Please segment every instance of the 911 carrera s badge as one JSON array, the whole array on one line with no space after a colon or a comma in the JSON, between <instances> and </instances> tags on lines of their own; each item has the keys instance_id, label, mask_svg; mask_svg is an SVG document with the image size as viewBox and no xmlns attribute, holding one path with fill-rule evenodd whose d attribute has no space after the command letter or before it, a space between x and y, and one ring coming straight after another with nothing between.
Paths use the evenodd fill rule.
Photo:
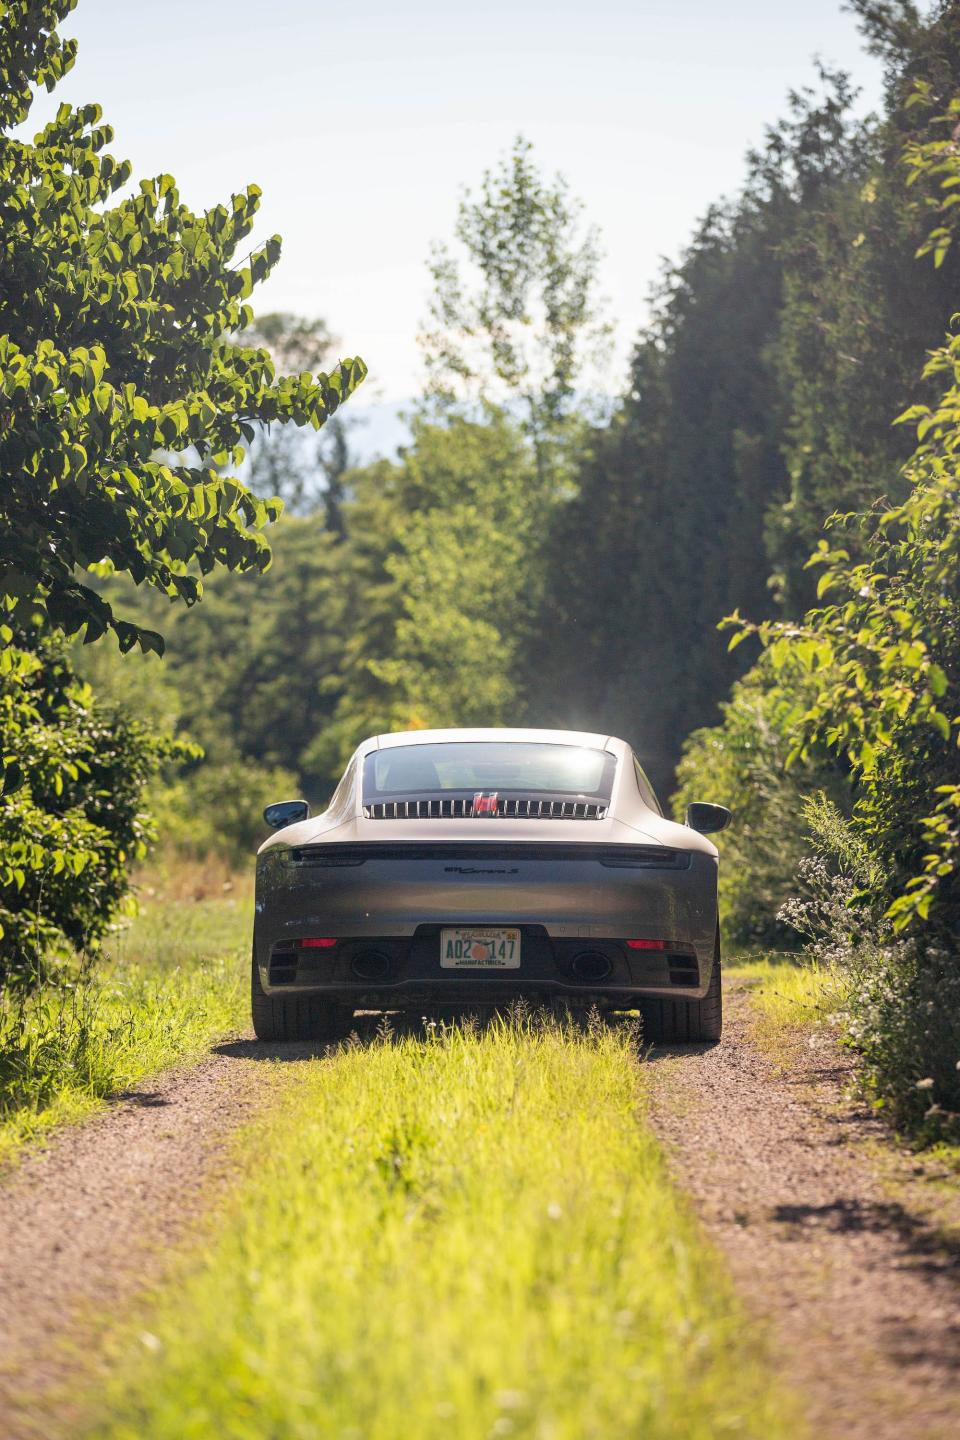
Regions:
<instances>
[{"instance_id":1,"label":"911 carrera s badge","mask_svg":"<svg viewBox=\"0 0 960 1440\"><path fill-rule=\"evenodd\" d=\"M497 811L498 799L498 792L475 792L473 800L473 815L495 815Z\"/></svg>"}]
</instances>

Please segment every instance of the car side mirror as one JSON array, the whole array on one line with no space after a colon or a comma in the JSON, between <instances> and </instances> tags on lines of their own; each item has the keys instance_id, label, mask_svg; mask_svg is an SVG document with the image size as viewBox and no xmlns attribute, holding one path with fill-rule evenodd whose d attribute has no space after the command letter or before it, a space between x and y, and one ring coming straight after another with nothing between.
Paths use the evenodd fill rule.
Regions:
<instances>
[{"instance_id":1,"label":"car side mirror","mask_svg":"<svg viewBox=\"0 0 960 1440\"><path fill-rule=\"evenodd\" d=\"M267 806L263 812L263 817L267 825L273 829L279 829L309 818L310 811L308 803L302 800L282 801Z\"/></svg>"},{"instance_id":2,"label":"car side mirror","mask_svg":"<svg viewBox=\"0 0 960 1440\"><path fill-rule=\"evenodd\" d=\"M724 830L729 824L732 818L731 810L722 805L705 802L691 802L686 809L686 824L692 829L704 835Z\"/></svg>"}]
</instances>

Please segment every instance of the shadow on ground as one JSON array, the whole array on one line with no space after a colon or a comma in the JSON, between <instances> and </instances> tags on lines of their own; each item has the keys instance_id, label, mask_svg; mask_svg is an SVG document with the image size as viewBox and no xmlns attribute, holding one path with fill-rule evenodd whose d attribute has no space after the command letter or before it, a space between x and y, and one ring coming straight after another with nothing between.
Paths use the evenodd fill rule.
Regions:
<instances>
[{"instance_id":1,"label":"shadow on ground","mask_svg":"<svg viewBox=\"0 0 960 1440\"><path fill-rule=\"evenodd\" d=\"M481 1031L489 1025L512 1019L521 1019L526 1022L560 1023L582 1031L597 1023L636 1028L638 1046L643 1051L646 1047L636 1018L623 1012L600 1016L595 1012L566 1011L522 1005L504 1006L447 1006L421 1014L415 1011L383 1012L359 1012L354 1016L349 1035L339 1040L265 1042L252 1039L229 1041L213 1047L213 1053L241 1060L294 1062L327 1056L344 1044L370 1045L377 1041L407 1038L425 1040L441 1026L460 1026ZM710 1050L712 1045L679 1047L656 1052L656 1059L671 1053L686 1054Z\"/></svg>"},{"instance_id":2,"label":"shadow on ground","mask_svg":"<svg viewBox=\"0 0 960 1440\"><path fill-rule=\"evenodd\" d=\"M376 1042L403 1038L426 1039L437 1025L459 1024L479 1028L492 1022L495 1012L480 1013L475 1010L447 1010L421 1015L410 1012L361 1012L354 1016L349 1034L338 1040L266 1042L250 1039L225 1042L212 1048L214 1053L243 1060L294 1062L325 1057L347 1044L368 1046Z\"/></svg>"},{"instance_id":3,"label":"shadow on ground","mask_svg":"<svg viewBox=\"0 0 960 1440\"><path fill-rule=\"evenodd\" d=\"M161 1092L133 1090L126 1090L113 1093L110 1098L115 1101L125 1102L134 1106L149 1108L168 1106L171 1102L169 1096Z\"/></svg>"},{"instance_id":4,"label":"shadow on ground","mask_svg":"<svg viewBox=\"0 0 960 1440\"><path fill-rule=\"evenodd\" d=\"M960 1280L960 1236L954 1236L930 1224L928 1220L910 1211L898 1202L865 1200L857 1197L838 1197L826 1204L780 1204L769 1212L775 1222L804 1231L816 1227L838 1234L894 1233L920 1266L924 1256L929 1257L931 1270L941 1273L946 1269L955 1269Z\"/></svg>"},{"instance_id":5,"label":"shadow on ground","mask_svg":"<svg viewBox=\"0 0 960 1440\"><path fill-rule=\"evenodd\" d=\"M721 1042L717 1041L677 1044L664 1044L646 1041L641 1038L641 1047L644 1052L644 1060L652 1064L662 1061L680 1058L688 1059L711 1055Z\"/></svg>"}]
</instances>

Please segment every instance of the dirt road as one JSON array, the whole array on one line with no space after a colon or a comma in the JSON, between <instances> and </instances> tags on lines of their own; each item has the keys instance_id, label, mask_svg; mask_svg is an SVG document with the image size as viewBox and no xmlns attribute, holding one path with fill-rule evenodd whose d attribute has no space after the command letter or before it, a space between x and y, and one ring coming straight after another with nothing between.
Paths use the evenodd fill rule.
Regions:
<instances>
[{"instance_id":1,"label":"dirt road","mask_svg":"<svg viewBox=\"0 0 960 1440\"><path fill-rule=\"evenodd\" d=\"M814 1436L851 1440L945 1440L960 1433L960 1215L955 1175L948 1189L936 1163L893 1151L877 1119L847 1097L851 1068L828 1036L792 1047L785 1073L750 1044L746 993L735 984L727 989L725 1034L720 1046L651 1053L654 1122L672 1157L677 1177L727 1258L739 1288L752 1311L770 1322L775 1356L806 1404Z\"/></svg>"},{"instance_id":2,"label":"dirt road","mask_svg":"<svg viewBox=\"0 0 960 1440\"><path fill-rule=\"evenodd\" d=\"M229 1158L226 1141L270 1096L273 1066L256 1062L280 1053L242 1041L225 1044L196 1067L174 1070L120 1098L110 1110L86 1124L60 1133L41 1151L30 1154L0 1189L0 1434L9 1440L60 1433L65 1410L58 1401L50 1413L47 1404L76 1367L76 1349L87 1350L103 1322L148 1282L161 1278L170 1252L229 1177L236 1160ZM285 1058L301 1058L311 1047L286 1047Z\"/></svg>"},{"instance_id":3,"label":"dirt road","mask_svg":"<svg viewBox=\"0 0 960 1440\"><path fill-rule=\"evenodd\" d=\"M960 1433L960 1268L957 1243L940 1233L948 1191L936 1184L936 1166L893 1153L876 1121L844 1097L849 1073L831 1042L799 1048L783 1074L750 1043L746 996L734 985L727 995L728 1026L720 1046L651 1053L652 1120L666 1143L678 1178L728 1260L747 1305L771 1331L774 1356L807 1405L815 1436L850 1440L942 1440ZM261 1063L322 1053L319 1046L266 1047L242 1041L224 1045L196 1068L172 1072L152 1086L136 1090L97 1120L62 1134L27 1159L0 1189L0 1434L13 1440L69 1435L73 1406L60 1393L77 1370L76 1351L94 1352L104 1323L150 1282L163 1278L171 1253L243 1163L227 1143L231 1134L271 1098L284 1066Z\"/></svg>"}]
</instances>

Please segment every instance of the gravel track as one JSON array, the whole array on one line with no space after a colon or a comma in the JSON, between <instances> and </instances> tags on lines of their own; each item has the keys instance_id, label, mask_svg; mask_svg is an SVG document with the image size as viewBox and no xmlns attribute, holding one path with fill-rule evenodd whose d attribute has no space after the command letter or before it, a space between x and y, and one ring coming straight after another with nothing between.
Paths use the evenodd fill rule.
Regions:
<instances>
[{"instance_id":1,"label":"gravel track","mask_svg":"<svg viewBox=\"0 0 960 1440\"><path fill-rule=\"evenodd\" d=\"M667 1146L677 1177L723 1252L748 1307L770 1329L773 1356L807 1408L812 1433L822 1440L945 1440L960 1435L960 1218L955 1175L949 1188L935 1163L894 1149L872 1113L847 1098L852 1067L827 1035L791 1046L784 1074L750 1042L749 1000L736 983L727 989L725 1039L718 1045L650 1053L654 1126Z\"/></svg>"},{"instance_id":2,"label":"gravel track","mask_svg":"<svg viewBox=\"0 0 960 1440\"><path fill-rule=\"evenodd\" d=\"M276 1067L255 1063L281 1053L244 1040L225 1044L196 1065L174 1069L120 1097L104 1114L54 1135L42 1151L30 1150L0 1189L0 1435L9 1440L62 1433L62 1401L56 1395L77 1368L77 1349L94 1350L105 1320L146 1285L162 1278L170 1251L213 1200L235 1166L226 1143L232 1133L269 1100ZM302 1058L311 1047L284 1047L282 1058Z\"/></svg>"}]
</instances>

